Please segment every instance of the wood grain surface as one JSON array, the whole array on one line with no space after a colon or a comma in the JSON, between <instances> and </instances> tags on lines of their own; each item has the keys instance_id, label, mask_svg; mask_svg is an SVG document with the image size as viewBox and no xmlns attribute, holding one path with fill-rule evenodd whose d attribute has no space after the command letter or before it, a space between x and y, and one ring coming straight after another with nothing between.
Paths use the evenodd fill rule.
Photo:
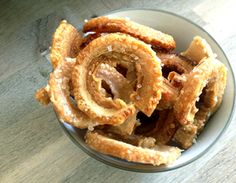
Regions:
<instances>
[{"instance_id":1,"label":"wood grain surface","mask_svg":"<svg viewBox=\"0 0 236 183\"><path fill-rule=\"evenodd\" d=\"M227 54L235 73L236 69L236 18L236 0L218 1L204 0L195 1L153 0L148 1L120 0L70 0L66 1L50 0L27 0L23 1L11 0L1 0L0 5L0 179L0 183L23 182L92 182L105 182L109 183L124 182L198 182L236 182L236 119L235 114L228 129L211 150L198 160L182 168L170 172L147 174L128 172L107 166L89 157L71 142L63 132L58 123L51 107L41 107L34 99L34 94L37 89L46 84L51 67L47 57L52 34L59 22L63 17L74 25L94 15L101 15L110 11L122 8L133 8L137 7L167 10L186 17L206 29L218 42Z\"/></svg>"}]
</instances>

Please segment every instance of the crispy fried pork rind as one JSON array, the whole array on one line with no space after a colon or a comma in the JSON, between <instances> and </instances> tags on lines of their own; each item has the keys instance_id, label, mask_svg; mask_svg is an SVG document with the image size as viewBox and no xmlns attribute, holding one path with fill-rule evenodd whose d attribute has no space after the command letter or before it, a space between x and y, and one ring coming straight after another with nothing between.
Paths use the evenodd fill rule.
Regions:
<instances>
[{"instance_id":1,"label":"crispy fried pork rind","mask_svg":"<svg viewBox=\"0 0 236 183\"><path fill-rule=\"evenodd\" d=\"M153 112L161 97L161 89L160 87L162 82L161 73L160 61L151 48L144 43L128 35L117 33L109 34L98 38L94 40L80 52L77 58L77 62L72 75L72 80L75 98L79 109L95 120L102 124L109 124L118 125L122 123L131 115L135 113L135 107L149 115ZM121 97L114 98L115 105L107 107L96 102L96 99L101 97L93 96L95 92L89 90L89 86L96 80L100 81L102 79L108 84L115 95L116 87L111 84L112 78L114 83L113 75L116 73L117 80L123 82L122 75L110 67L115 62L120 60L128 63L132 63L134 64L137 80L136 88L131 93L127 102ZM106 64L100 65L104 73L100 72L100 76L96 75L93 75L93 70L88 69L101 62L101 60L108 60L107 63L111 62L111 64ZM90 77L94 77L89 83L87 82ZM109 72L110 77L107 76Z\"/></svg>"},{"instance_id":2,"label":"crispy fried pork rind","mask_svg":"<svg viewBox=\"0 0 236 183\"><path fill-rule=\"evenodd\" d=\"M36 91L35 98L41 103L46 105L51 101L54 108L60 120L80 129L88 129L84 140L92 149L105 154L132 162L150 164L155 166L172 164L182 153L179 148L167 145L173 144L173 139L182 148L186 149L192 146L197 136L201 131L209 118L220 106L226 83L226 68L217 58L207 41L196 35L187 50L179 54L169 52L175 48L176 44L172 36L166 34L143 25L136 23L124 18L99 17L90 20L85 23L83 28L84 36L80 35L76 28L65 21L62 21L53 36L50 56L53 69L47 86Z\"/></svg>"},{"instance_id":3,"label":"crispy fried pork rind","mask_svg":"<svg viewBox=\"0 0 236 183\"><path fill-rule=\"evenodd\" d=\"M176 45L174 40L172 36L169 35L156 30L146 26L136 23L125 18L115 18L102 16L102 17L95 18L90 20L84 24L83 31L86 32L92 31L93 32L99 32L99 33L103 32L112 33L119 32L128 34L141 40L148 44L150 44L154 47L163 50L169 51L174 49Z\"/></svg>"},{"instance_id":4,"label":"crispy fried pork rind","mask_svg":"<svg viewBox=\"0 0 236 183\"><path fill-rule=\"evenodd\" d=\"M203 83L201 87L196 83L193 86L192 91L197 91L197 87L199 92L198 95L194 92L197 97L195 100L195 103L191 102L185 102L185 108L186 109L182 110L182 115L179 115L180 113L176 111L176 115L180 122L184 122L182 127L178 130L174 138L178 142L182 145L183 148L189 148L194 142L197 135L202 129L209 118L219 107L222 101L223 94L226 86L226 82L227 74L225 66L219 61L215 59L211 60L208 59L202 61L211 62L212 66L209 67L208 63L202 63L204 65L200 67L196 67L197 69L203 67L205 64L208 65L206 69L209 73L207 75L207 79L203 80L202 81L200 77L199 83L201 80ZM194 110L187 110L189 105L193 105ZM175 110L180 108L179 103L176 103ZM198 77L198 74L189 73L196 77ZM192 79L189 76L188 79ZM201 71L201 69L198 71L197 72ZM206 71L202 71L206 73ZM189 97L189 99L193 96ZM181 100L181 98L178 99Z\"/></svg>"},{"instance_id":5,"label":"crispy fried pork rind","mask_svg":"<svg viewBox=\"0 0 236 183\"><path fill-rule=\"evenodd\" d=\"M79 33L76 28L71 25L72 24L67 23L67 21L63 20L60 24L58 28L56 30L53 36L52 42L51 51L50 55L51 61L53 68L56 68L58 64L62 62L66 57L75 58L77 55L79 51L79 48L82 42L82 39Z\"/></svg>"},{"instance_id":6,"label":"crispy fried pork rind","mask_svg":"<svg viewBox=\"0 0 236 183\"><path fill-rule=\"evenodd\" d=\"M93 149L101 153L113 156L119 158L124 159L131 162L135 162L156 165L154 166L158 166L162 164L170 164L174 162L180 155L181 154L181 150L180 149L176 147L164 146L155 145L154 147L140 147L133 145L117 140L113 139L108 136L104 134L99 133L95 131L93 132L88 131L85 137L86 143Z\"/></svg>"},{"instance_id":7,"label":"crispy fried pork rind","mask_svg":"<svg viewBox=\"0 0 236 183\"><path fill-rule=\"evenodd\" d=\"M210 46L205 39L204 39L199 36L195 36L189 46L187 50L181 53L181 55L186 57L190 59L194 64L198 64L203 58L207 58L211 57L211 58L215 57L215 56Z\"/></svg>"},{"instance_id":8,"label":"crispy fried pork rind","mask_svg":"<svg viewBox=\"0 0 236 183\"><path fill-rule=\"evenodd\" d=\"M35 96L36 100L39 102L43 105L48 105L50 103L50 99L48 95L48 92L46 88L40 88L40 89L36 91Z\"/></svg>"},{"instance_id":9,"label":"crispy fried pork rind","mask_svg":"<svg viewBox=\"0 0 236 183\"><path fill-rule=\"evenodd\" d=\"M86 115L76 107L71 99L70 94L70 87L69 82L71 78L72 68L73 68L75 63L75 59L70 59L59 64L50 75L49 84L50 88L49 93L50 99L53 105L55 110L57 113L60 120L68 123L76 127L81 128L87 128L90 126L96 126L95 122L94 122Z\"/></svg>"}]
</instances>

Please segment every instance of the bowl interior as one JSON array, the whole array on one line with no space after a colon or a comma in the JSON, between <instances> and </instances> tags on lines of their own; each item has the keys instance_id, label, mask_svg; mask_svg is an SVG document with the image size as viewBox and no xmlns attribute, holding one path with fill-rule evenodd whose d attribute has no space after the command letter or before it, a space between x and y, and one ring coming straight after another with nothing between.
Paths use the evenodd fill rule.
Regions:
<instances>
[{"instance_id":1,"label":"bowl interior","mask_svg":"<svg viewBox=\"0 0 236 183\"><path fill-rule=\"evenodd\" d=\"M218 59L224 63L228 69L227 84L222 104L218 111L211 117L203 131L197 139L197 143L193 145L190 149L184 151L179 159L171 165L155 167L155 166L136 163L131 163L123 160L98 153L89 148L84 142L84 135L85 131L77 129L65 123L61 123L62 127L72 140L74 142L83 150L88 154L94 158L112 166L131 171L150 172L166 171L180 167L189 163L201 156L208 149L212 146L222 133L231 119L235 100L235 83L233 73L229 63L224 53L220 47L212 37L200 27L181 17L167 12L155 10L139 10L126 10L112 13L108 16L115 17L127 17L134 21L151 27L169 34L173 36L177 44L176 53L186 49L194 36L198 35L204 38L211 46L214 52L218 55Z\"/></svg>"}]
</instances>

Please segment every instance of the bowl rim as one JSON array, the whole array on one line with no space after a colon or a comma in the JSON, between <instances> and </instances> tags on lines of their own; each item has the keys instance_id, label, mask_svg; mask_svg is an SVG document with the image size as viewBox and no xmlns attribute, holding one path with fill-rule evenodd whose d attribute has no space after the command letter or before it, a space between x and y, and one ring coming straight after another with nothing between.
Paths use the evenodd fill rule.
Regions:
<instances>
[{"instance_id":1,"label":"bowl rim","mask_svg":"<svg viewBox=\"0 0 236 183\"><path fill-rule=\"evenodd\" d=\"M63 130L70 140L84 152L94 159L98 160L98 161L110 166L120 169L133 172L146 173L154 173L172 171L185 166L195 161L201 157L209 151L216 143L219 139L224 133L230 124L232 120L235 111L236 103L236 97L234 94L233 99L233 103L230 114L224 127L212 143L203 151L193 158L187 161L173 167L168 167L161 169L144 169L134 168L136 167L129 168L115 164L112 163L107 160L105 160L96 155L85 148L79 143L67 129L59 119L57 115L58 121ZM218 47L227 61L228 67L232 74L233 84L233 91L235 91L236 89L236 82L234 74L234 72L228 58L225 53L221 46L219 44L206 30L191 20L188 19L180 15L166 10L151 8L120 8L122 9L117 9L105 14L98 16L104 16L109 15L120 12L127 11L139 10L160 12L163 13L172 15L184 20L200 29L202 31L207 34Z\"/></svg>"}]
</instances>

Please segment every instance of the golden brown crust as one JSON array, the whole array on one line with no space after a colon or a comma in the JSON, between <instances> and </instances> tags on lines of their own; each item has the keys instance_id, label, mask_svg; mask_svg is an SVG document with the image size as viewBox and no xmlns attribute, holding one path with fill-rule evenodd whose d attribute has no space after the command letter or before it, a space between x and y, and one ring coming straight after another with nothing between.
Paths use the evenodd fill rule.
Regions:
<instances>
[{"instance_id":1,"label":"golden brown crust","mask_svg":"<svg viewBox=\"0 0 236 183\"><path fill-rule=\"evenodd\" d=\"M187 148L191 147L194 142L197 135L202 129L209 118L218 108L221 104L224 91L226 84L226 80L227 74L225 66L219 61L217 60L213 60L213 70L211 76L207 85L204 90L204 93L200 96L200 100L198 103L198 112L195 114L193 123L188 125L187 126L187 127L184 126L177 130L177 132L174 138L183 148Z\"/></svg>"},{"instance_id":2,"label":"golden brown crust","mask_svg":"<svg viewBox=\"0 0 236 183\"><path fill-rule=\"evenodd\" d=\"M181 55L188 58L193 61L194 64L198 64L203 58L215 57L213 52L210 46L206 41L206 40L202 38L199 36L195 36L189 46L187 50L181 53Z\"/></svg>"},{"instance_id":3,"label":"golden brown crust","mask_svg":"<svg viewBox=\"0 0 236 183\"><path fill-rule=\"evenodd\" d=\"M89 126L95 126L96 124L95 122L91 121L89 117L76 108L71 100L70 95L69 80L70 82L72 69L73 68L75 63L75 59L70 59L70 60L62 62L58 65L50 75L49 83L50 89L49 93L50 99L53 104L54 108L58 115L60 120L68 123L76 127L81 128L86 128Z\"/></svg>"},{"instance_id":4,"label":"golden brown crust","mask_svg":"<svg viewBox=\"0 0 236 183\"><path fill-rule=\"evenodd\" d=\"M159 103L156 108L156 109L161 110L174 108L173 107L179 95L179 89L177 88L168 81L167 79L163 78L163 83L161 87L162 87L161 99Z\"/></svg>"},{"instance_id":5,"label":"golden brown crust","mask_svg":"<svg viewBox=\"0 0 236 183\"><path fill-rule=\"evenodd\" d=\"M162 123L163 123L161 127L155 131L154 132L151 136L151 137L155 138L157 143L160 144L167 144L171 140L179 126L179 125L176 119L175 118L175 114L174 116L173 110L167 110L166 113L165 118Z\"/></svg>"},{"instance_id":6,"label":"golden brown crust","mask_svg":"<svg viewBox=\"0 0 236 183\"><path fill-rule=\"evenodd\" d=\"M184 57L179 55L179 56L175 54L167 53L162 53L158 52L157 55L161 60L163 67L168 68L170 70L175 71L180 74L188 73L192 70L194 66L190 60Z\"/></svg>"},{"instance_id":7,"label":"golden brown crust","mask_svg":"<svg viewBox=\"0 0 236 183\"><path fill-rule=\"evenodd\" d=\"M93 119L94 119L102 124L120 124L124 122L130 115L134 114L135 110L134 105L148 115L150 115L155 108L160 99L161 95L161 91L160 86L162 81L161 78L161 71L160 62L153 51L144 43L130 36L116 33L117 34L111 34L100 37L94 40L86 47L81 51L77 58L77 63L73 71L72 80L74 88L74 92L77 103L79 108ZM118 110L113 108L109 109L98 105L92 98L88 91L86 80L89 71L88 67L94 59L96 59L101 56L106 56L110 54L110 52L118 53L117 56L121 55L125 56L126 55L132 54L134 58L132 59L127 59L127 62L134 63L136 67L137 85L142 85L139 87L132 93L130 97L132 102L126 103L118 98L120 102L120 109ZM113 53L110 57L114 57ZM117 59L119 60L119 56Z\"/></svg>"},{"instance_id":8,"label":"golden brown crust","mask_svg":"<svg viewBox=\"0 0 236 183\"><path fill-rule=\"evenodd\" d=\"M163 33L146 26L130 21L124 18L114 18L102 16L102 17L95 18L90 20L84 24L83 31L86 32L92 31L95 32L106 32L110 33L119 32L128 34L141 40L148 44L150 44L157 48L160 48L164 50L169 51L174 49L176 45L174 40L172 36Z\"/></svg>"},{"instance_id":9,"label":"golden brown crust","mask_svg":"<svg viewBox=\"0 0 236 183\"><path fill-rule=\"evenodd\" d=\"M77 56L79 49L80 44L82 43L82 39L76 28L71 25L64 20L60 23L60 24L58 28L56 30L53 36L51 50L50 56L52 65L53 65L53 68L56 68L58 64L60 64L66 57L70 57L73 58Z\"/></svg>"},{"instance_id":10,"label":"golden brown crust","mask_svg":"<svg viewBox=\"0 0 236 183\"><path fill-rule=\"evenodd\" d=\"M197 133L197 127L193 124L187 124L189 125L182 126L177 130L174 136L174 140L181 145L182 148L186 149L192 146L192 145L195 141L195 140Z\"/></svg>"},{"instance_id":11,"label":"golden brown crust","mask_svg":"<svg viewBox=\"0 0 236 183\"><path fill-rule=\"evenodd\" d=\"M121 124L116 126L110 125L103 125L102 129L109 132L117 134L124 136L131 135L134 131L136 127L138 124L136 117L137 117L137 113L135 113L135 114L129 117L128 118L125 122Z\"/></svg>"},{"instance_id":12,"label":"golden brown crust","mask_svg":"<svg viewBox=\"0 0 236 183\"><path fill-rule=\"evenodd\" d=\"M136 162L140 163L151 164L157 166L161 165L162 164L170 164L176 160L180 155L181 154L181 150L175 147L165 146L156 146L152 148L144 148L135 146L119 141L110 138L106 136L100 134L96 132L92 132L88 131L85 137L86 143L93 149L101 153L107 154L116 157L132 162Z\"/></svg>"},{"instance_id":13,"label":"golden brown crust","mask_svg":"<svg viewBox=\"0 0 236 183\"><path fill-rule=\"evenodd\" d=\"M174 106L174 110L177 120L181 123L179 124L185 125L189 123L190 121L191 123L194 121L194 117L198 109L197 109L195 105L199 97L202 92L203 88L207 85L208 80L211 78L214 65L211 58L206 58L201 61L199 65L198 65L188 74L187 79Z\"/></svg>"},{"instance_id":14,"label":"golden brown crust","mask_svg":"<svg viewBox=\"0 0 236 183\"><path fill-rule=\"evenodd\" d=\"M216 111L221 103L226 83L226 69L224 65L215 59L215 55L206 41L199 36L195 36L188 49L179 55L166 53L175 48L175 41L171 36L123 18L99 17L86 22L83 29L87 35L83 39L75 28L63 20L52 37L51 60L53 68L47 87L39 89L34 96L40 102L46 105L51 101L60 120L79 128L87 128L94 131L87 131L85 138L86 143L92 148L102 153L134 162L158 165L171 163L179 157L181 152L180 148L165 146L172 138L182 147L186 149L193 145L198 134L204 126L210 115ZM137 114L139 110L144 113L142 124L138 122ZM150 116L153 123L145 126L143 121L148 120ZM75 97L77 104L71 98L72 93ZM139 127L144 127L142 131L137 132ZM89 35L88 31L95 31ZM155 116L154 110L158 111ZM157 50L156 54L153 50ZM156 116L157 120L153 120Z\"/></svg>"},{"instance_id":15,"label":"golden brown crust","mask_svg":"<svg viewBox=\"0 0 236 183\"><path fill-rule=\"evenodd\" d=\"M43 105L48 105L50 102L50 98L49 98L47 90L46 91L45 87L41 88L40 89L36 91L35 96L36 100L42 104Z\"/></svg>"}]
</instances>

